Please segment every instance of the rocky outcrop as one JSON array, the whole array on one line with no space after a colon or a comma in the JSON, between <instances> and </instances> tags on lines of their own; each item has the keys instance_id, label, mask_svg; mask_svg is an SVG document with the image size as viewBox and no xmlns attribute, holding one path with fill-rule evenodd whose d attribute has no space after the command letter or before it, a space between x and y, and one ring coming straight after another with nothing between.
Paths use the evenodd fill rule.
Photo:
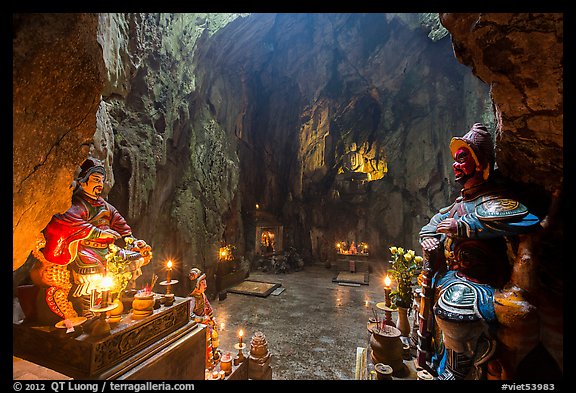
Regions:
<instances>
[{"instance_id":1,"label":"rocky outcrop","mask_svg":"<svg viewBox=\"0 0 576 393\"><path fill-rule=\"evenodd\" d=\"M233 144L226 131L214 121L206 105L196 92L195 57L199 39L207 37L238 15L226 14L129 14L129 15L101 15L99 40L106 44L109 81L104 94L105 106L114 134L114 159L113 168L117 185L110 192L109 201L124 212L136 236L150 242L156 251L156 256L143 276L143 283L153 272L163 274L165 261L170 258L176 261L175 278L181 283L173 289L178 294L187 294L190 290L187 274L191 267L198 267L207 273L209 287L214 287L212 280L220 244L226 233L235 235L227 241L236 243L241 241L242 232L233 228L241 224L240 213L235 201L238 181L238 159Z\"/></svg>"},{"instance_id":2,"label":"rocky outcrop","mask_svg":"<svg viewBox=\"0 0 576 393\"><path fill-rule=\"evenodd\" d=\"M485 14L441 14L441 22L451 33L455 53L460 62L472 68L473 73L490 86L497 119L497 163L505 176L527 184L534 184L551 191L561 186L563 175L563 14L545 13L489 13Z\"/></svg>"},{"instance_id":3,"label":"rocky outcrop","mask_svg":"<svg viewBox=\"0 0 576 393\"><path fill-rule=\"evenodd\" d=\"M104 83L104 66L101 49L95 39L98 22L97 14L13 14L13 227L13 271L24 264L41 230L46 226L53 214L67 210L70 205L72 191L69 187L73 179L77 166L83 162L89 152L93 136L96 130L96 116Z\"/></svg>"}]
</instances>

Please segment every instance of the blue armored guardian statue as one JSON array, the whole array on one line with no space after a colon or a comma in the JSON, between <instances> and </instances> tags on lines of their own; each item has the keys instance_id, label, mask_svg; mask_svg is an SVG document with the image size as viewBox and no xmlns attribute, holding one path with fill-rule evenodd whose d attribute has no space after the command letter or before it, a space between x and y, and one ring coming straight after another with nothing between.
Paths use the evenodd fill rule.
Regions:
<instances>
[{"instance_id":1,"label":"blue armored guardian statue","mask_svg":"<svg viewBox=\"0 0 576 393\"><path fill-rule=\"evenodd\" d=\"M435 268L432 284L434 297L432 310L435 330L435 352L432 362L438 379L484 379L486 375L486 364L496 352L497 341L495 335L498 319L494 304L495 291L501 289L510 280L511 266L507 256L506 237L528 233L540 229L540 219L533 214L521 203L509 195L506 190L494 181L494 148L491 135L483 124L477 123L462 137L453 137L450 143L455 180L463 186L459 197L450 205L439 210L421 230L419 236L425 257L434 253L443 255L443 263Z\"/></svg>"}]
</instances>

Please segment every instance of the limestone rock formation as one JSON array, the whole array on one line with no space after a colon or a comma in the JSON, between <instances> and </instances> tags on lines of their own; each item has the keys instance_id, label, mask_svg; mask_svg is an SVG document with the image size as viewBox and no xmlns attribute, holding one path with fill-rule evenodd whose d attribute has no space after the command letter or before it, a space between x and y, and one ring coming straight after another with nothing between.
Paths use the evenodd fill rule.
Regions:
<instances>
[{"instance_id":1,"label":"limestone rock formation","mask_svg":"<svg viewBox=\"0 0 576 393\"><path fill-rule=\"evenodd\" d=\"M219 122L239 138L240 182L243 209L247 210L257 202L282 218L298 249L308 251L308 261L330 252L337 239L362 240L376 246L373 251L383 258L385 250L381 243L394 242L415 246L415 235L425 219L454 192L450 169L451 159L446 147L450 137L464 132L476 121L494 124L487 87L454 59L449 36L435 33L436 40L429 39L427 30L434 20L416 15L360 14L266 14L237 19L218 32L200 48L198 58L198 86ZM352 152L361 160L364 174L339 176L347 158Z\"/></svg>"},{"instance_id":2,"label":"limestone rock formation","mask_svg":"<svg viewBox=\"0 0 576 393\"><path fill-rule=\"evenodd\" d=\"M471 68L474 74L490 86L498 123L497 148L497 163L504 174L523 183L532 183L551 191L561 186L563 174L563 13L489 13L485 14L441 14L441 22L451 33L455 54L460 61Z\"/></svg>"},{"instance_id":3,"label":"limestone rock formation","mask_svg":"<svg viewBox=\"0 0 576 393\"><path fill-rule=\"evenodd\" d=\"M72 190L69 188L78 165L82 163L89 152L92 139L96 129L96 116L104 83L104 66L101 49L95 39L98 23L97 14L13 14L13 224L13 271L24 265L41 230L46 226L53 214L67 210L70 204Z\"/></svg>"}]
</instances>

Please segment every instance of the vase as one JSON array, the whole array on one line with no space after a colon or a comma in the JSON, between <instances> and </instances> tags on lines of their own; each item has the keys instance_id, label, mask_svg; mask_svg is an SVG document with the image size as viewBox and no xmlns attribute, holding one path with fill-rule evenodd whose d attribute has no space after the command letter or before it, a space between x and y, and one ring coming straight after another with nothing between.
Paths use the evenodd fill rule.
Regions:
<instances>
[{"instance_id":1,"label":"vase","mask_svg":"<svg viewBox=\"0 0 576 393\"><path fill-rule=\"evenodd\" d=\"M410 325L408 317L408 308L404 307L398 307L398 314L397 327L403 337L409 337L410 335Z\"/></svg>"}]
</instances>

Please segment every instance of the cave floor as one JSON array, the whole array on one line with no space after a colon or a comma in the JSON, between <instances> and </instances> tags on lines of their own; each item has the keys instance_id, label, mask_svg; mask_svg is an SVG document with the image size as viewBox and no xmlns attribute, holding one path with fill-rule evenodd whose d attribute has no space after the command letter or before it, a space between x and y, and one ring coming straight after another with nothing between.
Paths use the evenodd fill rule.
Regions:
<instances>
[{"instance_id":1,"label":"cave floor","mask_svg":"<svg viewBox=\"0 0 576 393\"><path fill-rule=\"evenodd\" d=\"M270 353L274 380L356 380L356 358L357 348L368 348L369 338L367 323L374 310L378 311L376 304L384 301L383 276L384 266L372 264L368 285L353 286L341 285L332 281L335 271L322 265L305 265L302 271L280 274L251 271L247 280L279 283L284 290L278 295L271 294L263 297L228 292L225 300L213 299L211 303L217 323L221 326L219 334L221 351L235 354L234 345L238 340L238 333L241 328L244 332L244 342L249 345L250 338L255 332L260 331L266 336ZM248 355L249 346L244 351Z\"/></svg>"}]
</instances>

